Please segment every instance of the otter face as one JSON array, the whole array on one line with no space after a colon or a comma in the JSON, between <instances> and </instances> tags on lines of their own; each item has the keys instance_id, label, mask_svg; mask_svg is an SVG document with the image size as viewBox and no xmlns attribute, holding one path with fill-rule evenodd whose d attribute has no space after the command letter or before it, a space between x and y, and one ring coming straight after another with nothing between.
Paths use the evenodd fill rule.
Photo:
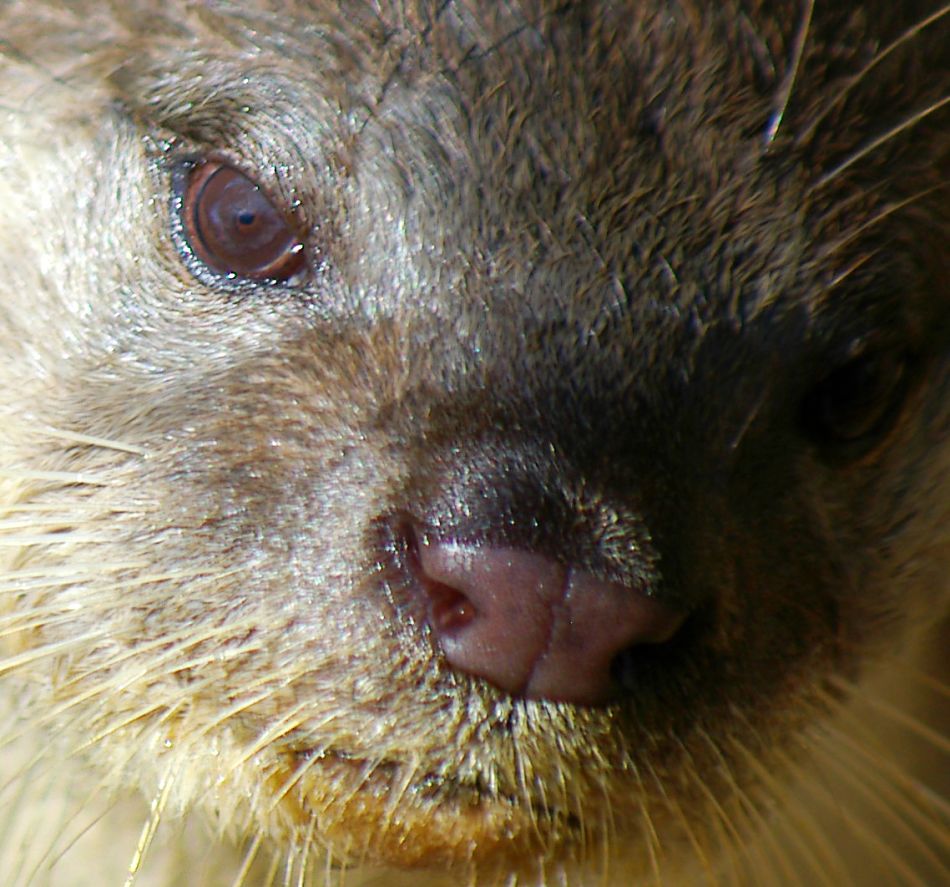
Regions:
<instances>
[{"instance_id":1,"label":"otter face","mask_svg":"<svg viewBox=\"0 0 950 887\"><path fill-rule=\"evenodd\" d=\"M245 884L255 857L275 853L289 885L340 867L482 884L695 883L696 876L754 878L739 850L787 800L783 787L828 740L821 727L907 639L948 616L950 561L950 214L948 210L950 14L933 3L892 5L637 3L58 4L13 2L0 11L0 647L13 733L46 737L39 764L88 761L110 791L130 787L156 799L131 869L147 874L150 834L174 813L206 818L246 848ZM917 865L893 850L884 867L941 873L946 827L938 801L910 803L925 821Z\"/></svg>"}]
</instances>

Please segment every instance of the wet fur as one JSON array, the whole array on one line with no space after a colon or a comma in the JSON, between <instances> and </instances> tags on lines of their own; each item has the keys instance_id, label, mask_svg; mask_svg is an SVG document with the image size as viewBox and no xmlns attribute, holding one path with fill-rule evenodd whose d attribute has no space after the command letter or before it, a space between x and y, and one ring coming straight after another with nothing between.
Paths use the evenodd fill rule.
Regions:
<instances>
[{"instance_id":1,"label":"wet fur","mask_svg":"<svg viewBox=\"0 0 950 887\"><path fill-rule=\"evenodd\" d=\"M253 3L0 3L0 663L5 711L0 867L12 884L155 885L344 883L673 884L937 884L948 877L947 613L950 590L950 12L935 2L808 3ZM517 700L450 671L407 607L384 528L402 510L451 532L526 540L535 513L551 520L526 541L612 574L642 568L657 593L700 614L667 659L647 664L641 694L607 710ZM220 280L191 255L175 215L181 160L211 153L252 172L308 232L314 275L298 288ZM857 341L907 341L925 366L892 430L860 459L823 453L799 427L801 398Z\"/></svg>"}]
</instances>

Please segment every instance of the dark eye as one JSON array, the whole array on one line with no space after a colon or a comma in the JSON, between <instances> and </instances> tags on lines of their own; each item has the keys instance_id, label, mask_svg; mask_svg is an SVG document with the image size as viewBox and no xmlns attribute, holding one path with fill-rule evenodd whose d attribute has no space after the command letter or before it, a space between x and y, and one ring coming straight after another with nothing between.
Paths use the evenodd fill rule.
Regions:
<instances>
[{"instance_id":1,"label":"dark eye","mask_svg":"<svg viewBox=\"0 0 950 887\"><path fill-rule=\"evenodd\" d=\"M270 200L255 182L233 167L220 162L201 163L191 171L184 188L182 207L185 237L195 256L212 269L220 273L253 279L286 280L301 271L305 263L305 253L301 239L286 217Z\"/></svg>"},{"instance_id":2,"label":"dark eye","mask_svg":"<svg viewBox=\"0 0 950 887\"><path fill-rule=\"evenodd\" d=\"M871 445L888 431L896 420L910 387L912 361L908 354L898 350L881 349L866 352L841 365L814 387L803 402L803 423L812 436L822 445Z\"/></svg>"}]
</instances>

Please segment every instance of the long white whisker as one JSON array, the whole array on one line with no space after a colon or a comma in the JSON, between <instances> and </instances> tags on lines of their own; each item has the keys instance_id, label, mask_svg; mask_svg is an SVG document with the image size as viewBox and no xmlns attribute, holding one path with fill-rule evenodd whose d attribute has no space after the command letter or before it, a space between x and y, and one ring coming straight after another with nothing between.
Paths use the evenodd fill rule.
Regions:
<instances>
[{"instance_id":1,"label":"long white whisker","mask_svg":"<svg viewBox=\"0 0 950 887\"><path fill-rule=\"evenodd\" d=\"M0 477L5 477L19 481L37 481L52 482L60 484L80 485L103 487L112 485L116 482L112 478L81 472L55 471L47 471L0 467Z\"/></svg>"},{"instance_id":2,"label":"long white whisker","mask_svg":"<svg viewBox=\"0 0 950 887\"><path fill-rule=\"evenodd\" d=\"M148 451L143 447L116 440L82 434L54 428L50 426L46 426L30 430L44 437L109 450L140 456L146 456Z\"/></svg>"},{"instance_id":3,"label":"long white whisker","mask_svg":"<svg viewBox=\"0 0 950 887\"><path fill-rule=\"evenodd\" d=\"M252 867L260 851L263 841L263 837L260 831L256 832L242 859L241 865L232 883L232 887L246 887L247 881Z\"/></svg>"},{"instance_id":4,"label":"long white whisker","mask_svg":"<svg viewBox=\"0 0 950 887\"><path fill-rule=\"evenodd\" d=\"M80 648L87 644L104 639L100 632L90 632L67 640L51 642L16 655L10 656L0 661L0 675L14 671L36 663L48 658Z\"/></svg>"},{"instance_id":5,"label":"long white whisker","mask_svg":"<svg viewBox=\"0 0 950 887\"><path fill-rule=\"evenodd\" d=\"M158 791L152 801L149 816L140 836L136 849L128 869L128 875L125 882L125 887L133 887L145 858L154 838L163 815L173 786L177 778L177 769L169 768L166 772Z\"/></svg>"}]
</instances>

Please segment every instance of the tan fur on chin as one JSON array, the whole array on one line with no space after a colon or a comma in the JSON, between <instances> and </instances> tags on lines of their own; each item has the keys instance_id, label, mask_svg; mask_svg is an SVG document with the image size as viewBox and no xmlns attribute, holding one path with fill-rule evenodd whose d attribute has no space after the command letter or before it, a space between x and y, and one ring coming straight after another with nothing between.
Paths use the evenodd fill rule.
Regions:
<instances>
[{"instance_id":1,"label":"tan fur on chin","mask_svg":"<svg viewBox=\"0 0 950 887\"><path fill-rule=\"evenodd\" d=\"M615 2L151 2L0 2L0 882L11 887L455 887L635 887L935 884L950 880L950 126L950 5L921 2ZM471 559L500 550L642 598L677 624L670 637L614 651L602 698L555 671L556 692L533 692L541 658L514 688L494 665L460 666L430 600L432 582L415 549L458 544ZM250 182L297 240L287 279L247 272L213 228L214 189L193 182L220 167Z\"/></svg>"}]
</instances>

